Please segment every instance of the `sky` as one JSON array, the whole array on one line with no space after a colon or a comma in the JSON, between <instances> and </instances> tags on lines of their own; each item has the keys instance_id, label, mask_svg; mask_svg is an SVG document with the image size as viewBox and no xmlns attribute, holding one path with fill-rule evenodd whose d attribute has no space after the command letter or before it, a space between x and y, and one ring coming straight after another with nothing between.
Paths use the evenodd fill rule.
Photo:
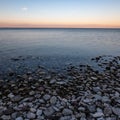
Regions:
<instances>
[{"instance_id":1,"label":"sky","mask_svg":"<svg viewBox=\"0 0 120 120\"><path fill-rule=\"evenodd\" d=\"M40 28L73 28L120 28L120 0L0 0L0 27L27 27L27 28L31 27Z\"/></svg>"}]
</instances>

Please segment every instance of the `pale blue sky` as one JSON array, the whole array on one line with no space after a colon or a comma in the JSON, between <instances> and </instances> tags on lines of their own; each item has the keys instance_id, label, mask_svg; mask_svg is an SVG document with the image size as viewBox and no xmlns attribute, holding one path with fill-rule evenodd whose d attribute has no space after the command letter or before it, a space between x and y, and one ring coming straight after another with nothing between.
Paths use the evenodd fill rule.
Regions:
<instances>
[{"instance_id":1,"label":"pale blue sky","mask_svg":"<svg viewBox=\"0 0 120 120\"><path fill-rule=\"evenodd\" d=\"M99 26L102 25L108 27L106 26L116 27L120 27L120 0L0 0L0 26L18 26L25 26L23 25L31 26L29 25L38 26L58 26L75 26L83 26L83 27L88 25L88 27L93 25L93 27L97 25Z\"/></svg>"}]
</instances>

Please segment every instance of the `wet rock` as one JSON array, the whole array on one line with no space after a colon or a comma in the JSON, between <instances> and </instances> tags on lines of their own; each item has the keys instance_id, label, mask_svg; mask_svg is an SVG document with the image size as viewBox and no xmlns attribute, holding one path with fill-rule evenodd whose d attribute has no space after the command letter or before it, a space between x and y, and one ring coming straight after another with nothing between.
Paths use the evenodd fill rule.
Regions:
<instances>
[{"instance_id":1,"label":"wet rock","mask_svg":"<svg viewBox=\"0 0 120 120\"><path fill-rule=\"evenodd\" d=\"M2 115L1 118L3 120L10 120L11 119L10 115Z\"/></svg>"},{"instance_id":2,"label":"wet rock","mask_svg":"<svg viewBox=\"0 0 120 120\"><path fill-rule=\"evenodd\" d=\"M82 112L85 112L85 108L83 107L79 107L78 110Z\"/></svg>"},{"instance_id":3,"label":"wet rock","mask_svg":"<svg viewBox=\"0 0 120 120\"><path fill-rule=\"evenodd\" d=\"M8 109L4 111L5 116L6 115L9 115L13 113L15 111L11 108L8 108Z\"/></svg>"},{"instance_id":4,"label":"wet rock","mask_svg":"<svg viewBox=\"0 0 120 120\"><path fill-rule=\"evenodd\" d=\"M10 98L11 98L15 97L13 93L9 93L8 96Z\"/></svg>"},{"instance_id":5,"label":"wet rock","mask_svg":"<svg viewBox=\"0 0 120 120\"><path fill-rule=\"evenodd\" d=\"M31 91L30 90L29 95L33 96L35 93L35 91Z\"/></svg>"},{"instance_id":6,"label":"wet rock","mask_svg":"<svg viewBox=\"0 0 120 120\"><path fill-rule=\"evenodd\" d=\"M42 110L38 109L36 113L37 116L41 116L42 114Z\"/></svg>"},{"instance_id":7,"label":"wet rock","mask_svg":"<svg viewBox=\"0 0 120 120\"><path fill-rule=\"evenodd\" d=\"M49 100L51 96L48 94L47 94L43 96L43 99L47 101L48 100Z\"/></svg>"},{"instance_id":8,"label":"wet rock","mask_svg":"<svg viewBox=\"0 0 120 120\"><path fill-rule=\"evenodd\" d=\"M14 120L24 120L22 117L18 117Z\"/></svg>"},{"instance_id":9,"label":"wet rock","mask_svg":"<svg viewBox=\"0 0 120 120\"><path fill-rule=\"evenodd\" d=\"M90 113L92 113L96 112L96 105L91 105L87 106L87 108L88 109Z\"/></svg>"},{"instance_id":10,"label":"wet rock","mask_svg":"<svg viewBox=\"0 0 120 120\"><path fill-rule=\"evenodd\" d=\"M71 116L63 116L59 119L62 120L71 120Z\"/></svg>"},{"instance_id":11,"label":"wet rock","mask_svg":"<svg viewBox=\"0 0 120 120\"><path fill-rule=\"evenodd\" d=\"M112 107L112 110L114 114L120 116L120 108L116 107Z\"/></svg>"},{"instance_id":12,"label":"wet rock","mask_svg":"<svg viewBox=\"0 0 120 120\"><path fill-rule=\"evenodd\" d=\"M47 116L50 116L56 111L51 107L48 108L47 107L43 113Z\"/></svg>"},{"instance_id":13,"label":"wet rock","mask_svg":"<svg viewBox=\"0 0 120 120\"><path fill-rule=\"evenodd\" d=\"M97 118L104 116L105 115L101 112L97 112L93 114L92 113L92 117Z\"/></svg>"},{"instance_id":14,"label":"wet rock","mask_svg":"<svg viewBox=\"0 0 120 120\"><path fill-rule=\"evenodd\" d=\"M65 108L62 112L62 114L67 116L68 115L74 114L73 113L73 111L69 109Z\"/></svg>"},{"instance_id":15,"label":"wet rock","mask_svg":"<svg viewBox=\"0 0 120 120\"><path fill-rule=\"evenodd\" d=\"M112 114L112 110L110 106L106 106L104 109L104 112L105 116L110 116Z\"/></svg>"},{"instance_id":16,"label":"wet rock","mask_svg":"<svg viewBox=\"0 0 120 120\"><path fill-rule=\"evenodd\" d=\"M56 83L56 81L57 80L53 79L52 80L51 79L49 83L52 84Z\"/></svg>"},{"instance_id":17,"label":"wet rock","mask_svg":"<svg viewBox=\"0 0 120 120\"><path fill-rule=\"evenodd\" d=\"M13 102L18 102L23 98L19 95L15 96L11 99Z\"/></svg>"},{"instance_id":18,"label":"wet rock","mask_svg":"<svg viewBox=\"0 0 120 120\"><path fill-rule=\"evenodd\" d=\"M50 102L51 104L55 104L57 100L56 96L52 96L54 97L51 97Z\"/></svg>"},{"instance_id":19,"label":"wet rock","mask_svg":"<svg viewBox=\"0 0 120 120\"><path fill-rule=\"evenodd\" d=\"M30 119L35 119L36 115L34 113L30 112L27 113L27 118Z\"/></svg>"}]
</instances>

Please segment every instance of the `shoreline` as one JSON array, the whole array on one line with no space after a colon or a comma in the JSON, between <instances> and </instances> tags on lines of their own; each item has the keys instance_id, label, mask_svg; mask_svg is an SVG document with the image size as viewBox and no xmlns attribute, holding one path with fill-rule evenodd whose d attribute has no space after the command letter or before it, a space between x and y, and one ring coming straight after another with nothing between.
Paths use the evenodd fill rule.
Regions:
<instances>
[{"instance_id":1,"label":"shoreline","mask_svg":"<svg viewBox=\"0 0 120 120\"><path fill-rule=\"evenodd\" d=\"M120 119L120 56L112 57L108 60L103 57L105 56L98 56L98 57L90 59L97 63L99 67L103 68L103 72L97 71L99 70L94 69L89 65L78 65L80 66L69 65L61 72L57 72L40 66L34 71L28 71L21 75L14 72L13 71L9 72L5 80L0 79L0 118L4 120L10 119L21 120L25 119L48 120L79 120L77 119L84 120L116 120ZM13 61L17 62L20 59L14 58Z\"/></svg>"}]
</instances>

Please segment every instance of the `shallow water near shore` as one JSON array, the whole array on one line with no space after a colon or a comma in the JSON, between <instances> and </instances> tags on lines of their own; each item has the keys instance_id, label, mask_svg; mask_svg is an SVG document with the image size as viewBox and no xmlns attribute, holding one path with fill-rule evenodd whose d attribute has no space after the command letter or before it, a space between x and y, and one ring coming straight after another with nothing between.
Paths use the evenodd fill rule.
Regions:
<instances>
[{"instance_id":1,"label":"shallow water near shore","mask_svg":"<svg viewBox=\"0 0 120 120\"><path fill-rule=\"evenodd\" d=\"M22 63L23 66L27 65L32 67L34 68L37 64L50 68L54 67L55 68L59 67L61 68L71 63L75 65L82 64L91 64L90 58L101 55L114 55L112 56L120 55L120 29L0 29L0 71L5 70L9 68L10 67L14 67L14 64L12 60L11 62L11 58L15 58L20 57L25 58L25 60L18 63Z\"/></svg>"}]
</instances>

